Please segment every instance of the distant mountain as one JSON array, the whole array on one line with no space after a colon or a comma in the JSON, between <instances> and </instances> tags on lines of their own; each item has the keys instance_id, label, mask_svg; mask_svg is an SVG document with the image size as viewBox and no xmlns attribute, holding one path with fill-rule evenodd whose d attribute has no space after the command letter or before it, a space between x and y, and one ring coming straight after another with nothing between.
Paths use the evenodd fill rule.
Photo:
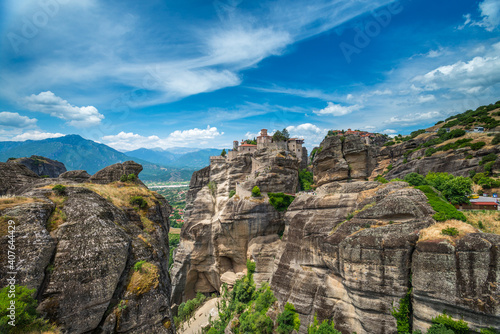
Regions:
<instances>
[{"instance_id":1,"label":"distant mountain","mask_svg":"<svg viewBox=\"0 0 500 334\"><path fill-rule=\"evenodd\" d=\"M129 156L103 144L100 144L90 140L85 139L78 135L68 135L63 137L40 140L29 140L21 142L0 142L0 161L5 161L10 158L28 157L32 155L38 155L63 162L68 170L77 170L82 169L92 174L103 168L112 164L129 160L133 160L143 165L144 169L140 176L141 180L162 181L174 181L189 180L194 169L183 169L172 167L167 167L152 163L144 159Z\"/></svg>"},{"instance_id":2,"label":"distant mountain","mask_svg":"<svg viewBox=\"0 0 500 334\"><path fill-rule=\"evenodd\" d=\"M155 163L169 166L182 168L186 167L199 169L209 165L209 156L218 155L221 153L221 149L202 149L176 148L164 150L163 151L156 149L148 149L142 148L137 150L126 152L127 155L135 158L142 159ZM185 151L192 151L186 153Z\"/></svg>"}]
</instances>

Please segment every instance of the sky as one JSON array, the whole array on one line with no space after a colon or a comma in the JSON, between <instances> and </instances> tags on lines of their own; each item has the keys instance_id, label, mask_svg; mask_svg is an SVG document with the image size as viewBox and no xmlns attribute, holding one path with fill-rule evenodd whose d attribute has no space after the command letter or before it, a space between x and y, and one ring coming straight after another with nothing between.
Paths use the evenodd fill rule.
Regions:
<instances>
[{"instance_id":1,"label":"sky","mask_svg":"<svg viewBox=\"0 0 500 334\"><path fill-rule=\"evenodd\" d=\"M500 100L500 0L419 0L398 1L384 0L265 0L162 0L78 0L5 0L0 5L0 141L38 140L74 133L123 151L145 148L196 147L203 148L232 148L232 141L256 137L262 127L272 131L287 128L292 136L304 138L306 147L316 147L330 129L357 129L394 135L429 127L448 116Z\"/></svg>"}]
</instances>

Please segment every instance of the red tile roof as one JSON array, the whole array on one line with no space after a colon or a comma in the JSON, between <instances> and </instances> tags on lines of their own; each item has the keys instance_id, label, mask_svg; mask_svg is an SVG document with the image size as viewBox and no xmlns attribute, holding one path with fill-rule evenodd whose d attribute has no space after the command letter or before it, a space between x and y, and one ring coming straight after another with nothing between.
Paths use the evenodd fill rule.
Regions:
<instances>
[{"instance_id":1,"label":"red tile roof","mask_svg":"<svg viewBox=\"0 0 500 334\"><path fill-rule=\"evenodd\" d=\"M239 146L244 147L255 147L258 145L254 145L245 143L246 144L242 144Z\"/></svg>"},{"instance_id":2,"label":"red tile roof","mask_svg":"<svg viewBox=\"0 0 500 334\"><path fill-rule=\"evenodd\" d=\"M471 202L471 204L476 205L496 205L494 206L498 205L498 203L492 202Z\"/></svg>"}]
</instances>

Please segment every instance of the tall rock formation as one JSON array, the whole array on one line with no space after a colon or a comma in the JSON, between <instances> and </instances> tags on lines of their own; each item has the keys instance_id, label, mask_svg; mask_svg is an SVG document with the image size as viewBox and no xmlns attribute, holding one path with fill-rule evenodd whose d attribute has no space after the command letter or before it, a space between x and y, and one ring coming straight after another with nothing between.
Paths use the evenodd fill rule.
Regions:
<instances>
[{"instance_id":1,"label":"tall rock formation","mask_svg":"<svg viewBox=\"0 0 500 334\"><path fill-rule=\"evenodd\" d=\"M0 173L20 181L10 182L10 189L19 196L0 200L0 216L2 247L0 261L5 264L6 224L12 219L16 226L16 283L35 290L39 304L38 311L52 321L65 333L175 333L171 314L170 301L171 288L168 267L169 248L168 244L169 216L172 209L163 197L149 190L140 183L80 184L65 178L66 189L63 194L55 194L51 189L55 181L59 183L61 179L43 179L45 187L38 188L30 179L38 179L26 172L26 167L15 164L0 164ZM134 209L129 203L131 196L141 196L147 203L146 207ZM6 285L6 277L2 276L0 282L2 286Z\"/></svg>"},{"instance_id":2,"label":"tall rock formation","mask_svg":"<svg viewBox=\"0 0 500 334\"><path fill-rule=\"evenodd\" d=\"M294 193L298 185L298 177L299 161L294 155L288 155L286 151L268 147L253 153L240 153L231 159L215 157L211 160L210 166L193 174L188 194L184 218L185 222L181 235L181 244L177 251L172 272L172 281L173 287L172 302L178 304L194 297L197 292L208 293L219 292L221 284L225 282L231 284L246 271L246 261L248 256L254 257L259 261L256 250L262 251L270 247L276 247L274 242L279 240L279 235L284 229L283 214L278 212L269 203L265 192L277 192ZM256 273L256 280L269 279L272 268L266 268ZM251 191L254 186L258 186L264 195L258 198L251 197ZM229 197L231 191L235 192L235 196Z\"/></svg>"}]
</instances>

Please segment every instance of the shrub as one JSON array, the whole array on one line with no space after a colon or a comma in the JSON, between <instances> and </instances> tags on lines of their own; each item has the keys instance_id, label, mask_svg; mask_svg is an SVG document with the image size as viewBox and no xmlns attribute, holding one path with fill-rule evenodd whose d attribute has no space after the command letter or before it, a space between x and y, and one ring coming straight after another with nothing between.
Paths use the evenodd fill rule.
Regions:
<instances>
[{"instance_id":1,"label":"shrub","mask_svg":"<svg viewBox=\"0 0 500 334\"><path fill-rule=\"evenodd\" d=\"M41 318L36 309L37 307L37 301L32 297L35 293L35 289L31 290L24 286L15 285L13 290L10 290L10 286L6 286L0 290L0 333L9 333L13 327L9 323L10 319L7 317L10 313L9 309L12 299L15 303L15 328L17 333L26 333L53 330L53 326L49 325L48 321ZM9 295L15 290L15 297L11 299Z\"/></svg>"},{"instance_id":2,"label":"shrub","mask_svg":"<svg viewBox=\"0 0 500 334\"><path fill-rule=\"evenodd\" d=\"M407 174L404 179L404 181L408 183L412 186L418 186L425 185L428 183L427 182L424 177L424 176L414 172Z\"/></svg>"},{"instance_id":3,"label":"shrub","mask_svg":"<svg viewBox=\"0 0 500 334\"><path fill-rule=\"evenodd\" d=\"M496 145L500 143L500 133L497 133L492 140L491 144Z\"/></svg>"},{"instance_id":4,"label":"shrub","mask_svg":"<svg viewBox=\"0 0 500 334\"><path fill-rule=\"evenodd\" d=\"M146 261L144 260L140 261L139 261L134 264L134 270L137 271L142 271L142 267Z\"/></svg>"},{"instance_id":5,"label":"shrub","mask_svg":"<svg viewBox=\"0 0 500 334\"><path fill-rule=\"evenodd\" d=\"M489 173L493 172L492 171L492 168L495 163L495 161L490 161L492 162L489 162L484 165L484 170Z\"/></svg>"},{"instance_id":6,"label":"shrub","mask_svg":"<svg viewBox=\"0 0 500 334\"><path fill-rule=\"evenodd\" d=\"M458 229L454 227L448 227L444 229L442 229L441 234L445 235L454 236L458 235L459 233Z\"/></svg>"},{"instance_id":7,"label":"shrub","mask_svg":"<svg viewBox=\"0 0 500 334\"><path fill-rule=\"evenodd\" d=\"M227 156L225 155L227 154L225 149L223 149L220 155L223 157Z\"/></svg>"},{"instance_id":8,"label":"shrub","mask_svg":"<svg viewBox=\"0 0 500 334\"><path fill-rule=\"evenodd\" d=\"M139 208L143 209L147 207L148 205L146 200L141 196L132 196L129 202L132 205L138 206Z\"/></svg>"},{"instance_id":9,"label":"shrub","mask_svg":"<svg viewBox=\"0 0 500 334\"><path fill-rule=\"evenodd\" d=\"M454 178L454 176L450 174L444 172L442 173L438 172L434 173L435 172L429 172L425 177L425 181L430 185L432 186L439 191L443 191L446 183Z\"/></svg>"},{"instance_id":10,"label":"shrub","mask_svg":"<svg viewBox=\"0 0 500 334\"><path fill-rule=\"evenodd\" d=\"M232 198L236 193L236 191L235 190L231 190L229 193L229 198Z\"/></svg>"},{"instance_id":11,"label":"shrub","mask_svg":"<svg viewBox=\"0 0 500 334\"><path fill-rule=\"evenodd\" d=\"M470 146L472 150L478 150L482 148L482 147L486 145L486 143L484 142L475 142L477 143L472 143Z\"/></svg>"},{"instance_id":12,"label":"shrub","mask_svg":"<svg viewBox=\"0 0 500 334\"><path fill-rule=\"evenodd\" d=\"M469 332L468 324L463 320L457 320L459 321L454 320L449 316L444 313L442 315L438 315L438 316L432 319L432 323L435 324L439 324L443 325L448 329L453 331L453 333L458 334L468 334Z\"/></svg>"},{"instance_id":13,"label":"shrub","mask_svg":"<svg viewBox=\"0 0 500 334\"><path fill-rule=\"evenodd\" d=\"M480 330L480 334L499 334L499 332L492 327L488 328L485 328Z\"/></svg>"},{"instance_id":14,"label":"shrub","mask_svg":"<svg viewBox=\"0 0 500 334\"><path fill-rule=\"evenodd\" d=\"M479 164L482 165L488 162L492 162L496 161L498 156L496 154L492 153L491 153L487 155L482 157L481 162L480 160Z\"/></svg>"},{"instance_id":15,"label":"shrub","mask_svg":"<svg viewBox=\"0 0 500 334\"><path fill-rule=\"evenodd\" d=\"M383 146L391 146L395 144L395 142L393 141L388 141L390 142L386 142Z\"/></svg>"},{"instance_id":16,"label":"shrub","mask_svg":"<svg viewBox=\"0 0 500 334\"><path fill-rule=\"evenodd\" d=\"M463 213L462 213L435 192L432 187L426 185L414 187L417 189L422 190L428 199L428 202L436 213L433 218L438 221L443 221L451 219L455 219L460 220L465 222L466 218Z\"/></svg>"},{"instance_id":17,"label":"shrub","mask_svg":"<svg viewBox=\"0 0 500 334\"><path fill-rule=\"evenodd\" d=\"M278 315L277 320L278 328L277 326L276 332L282 334L286 334L291 333L294 329L298 331L300 326L300 320L298 314L294 308L293 304L287 302L284 307L284 311Z\"/></svg>"},{"instance_id":18,"label":"shrub","mask_svg":"<svg viewBox=\"0 0 500 334\"><path fill-rule=\"evenodd\" d=\"M448 329L445 325L441 324L433 324L428 330L426 334L455 334L453 330Z\"/></svg>"},{"instance_id":19,"label":"shrub","mask_svg":"<svg viewBox=\"0 0 500 334\"><path fill-rule=\"evenodd\" d=\"M260 197L261 195L260 188L258 186L254 186L252 190L252 197Z\"/></svg>"},{"instance_id":20,"label":"shrub","mask_svg":"<svg viewBox=\"0 0 500 334\"><path fill-rule=\"evenodd\" d=\"M175 320L176 320L176 325L179 325L179 323L188 319L189 319L196 309L200 307L206 299L206 296L199 292L198 291L195 298L182 303L179 306L178 311L178 315Z\"/></svg>"},{"instance_id":21,"label":"shrub","mask_svg":"<svg viewBox=\"0 0 500 334\"><path fill-rule=\"evenodd\" d=\"M289 206L293 201L295 197L281 193L268 193L270 205L271 204L277 211L281 212L286 211ZM252 194L253 196L253 191Z\"/></svg>"},{"instance_id":22,"label":"shrub","mask_svg":"<svg viewBox=\"0 0 500 334\"><path fill-rule=\"evenodd\" d=\"M387 166L387 170L388 172L392 170L393 169L393 165L391 164Z\"/></svg>"},{"instance_id":23,"label":"shrub","mask_svg":"<svg viewBox=\"0 0 500 334\"><path fill-rule=\"evenodd\" d=\"M126 176L125 174L121 176L120 179L121 182L127 182L127 174Z\"/></svg>"},{"instance_id":24,"label":"shrub","mask_svg":"<svg viewBox=\"0 0 500 334\"><path fill-rule=\"evenodd\" d=\"M327 320L325 320L320 324L322 325L318 325L317 315L315 313L313 322L308 328L307 334L341 334L341 332L335 329L333 319L330 324Z\"/></svg>"},{"instance_id":25,"label":"shrub","mask_svg":"<svg viewBox=\"0 0 500 334\"><path fill-rule=\"evenodd\" d=\"M424 155L427 157L429 157L433 155L434 153L438 151L436 148L430 147L432 148L430 148L426 150Z\"/></svg>"},{"instance_id":26,"label":"shrub","mask_svg":"<svg viewBox=\"0 0 500 334\"><path fill-rule=\"evenodd\" d=\"M212 195L215 196L217 190L217 186L215 182L213 181L209 181L209 183L207 185Z\"/></svg>"},{"instance_id":27,"label":"shrub","mask_svg":"<svg viewBox=\"0 0 500 334\"><path fill-rule=\"evenodd\" d=\"M57 196L62 196L66 194L66 187L64 185L58 184L59 185L55 185L52 189L54 191Z\"/></svg>"},{"instance_id":28,"label":"shrub","mask_svg":"<svg viewBox=\"0 0 500 334\"><path fill-rule=\"evenodd\" d=\"M469 154L464 158L467 159L472 159L473 157L473 155Z\"/></svg>"},{"instance_id":29,"label":"shrub","mask_svg":"<svg viewBox=\"0 0 500 334\"><path fill-rule=\"evenodd\" d=\"M397 308L393 306L391 312L392 316L396 319L397 325L397 333L406 333L410 332L410 319L411 309L410 311L411 303L411 289L409 289L403 298L401 298L399 303L399 307Z\"/></svg>"},{"instance_id":30,"label":"shrub","mask_svg":"<svg viewBox=\"0 0 500 334\"><path fill-rule=\"evenodd\" d=\"M377 181L384 184L390 182L381 175L378 175L375 179L375 181Z\"/></svg>"},{"instance_id":31,"label":"shrub","mask_svg":"<svg viewBox=\"0 0 500 334\"><path fill-rule=\"evenodd\" d=\"M246 263L247 271L247 275L251 275L255 272L256 268L256 263L252 261L249 259L247 259Z\"/></svg>"}]
</instances>

